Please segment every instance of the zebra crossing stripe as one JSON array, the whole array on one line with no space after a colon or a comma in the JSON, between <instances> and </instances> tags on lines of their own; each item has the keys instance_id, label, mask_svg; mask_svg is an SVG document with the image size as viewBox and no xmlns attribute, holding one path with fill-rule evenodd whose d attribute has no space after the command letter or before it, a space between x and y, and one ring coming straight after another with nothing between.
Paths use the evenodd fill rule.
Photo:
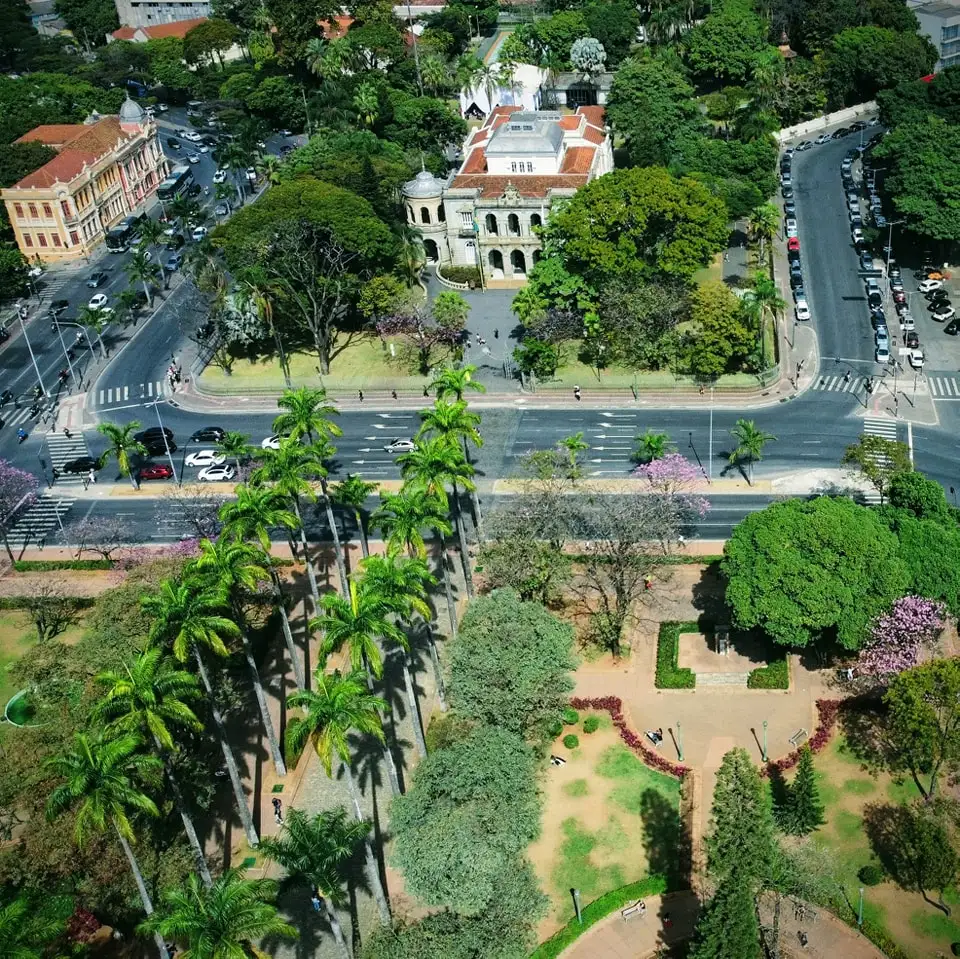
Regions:
<instances>
[{"instance_id":1,"label":"zebra crossing stripe","mask_svg":"<svg viewBox=\"0 0 960 959\"><path fill-rule=\"evenodd\" d=\"M9 545L22 547L42 539L51 531L60 528L63 518L77 500L70 498L60 498L43 494L17 521L6 536Z\"/></svg>"}]
</instances>

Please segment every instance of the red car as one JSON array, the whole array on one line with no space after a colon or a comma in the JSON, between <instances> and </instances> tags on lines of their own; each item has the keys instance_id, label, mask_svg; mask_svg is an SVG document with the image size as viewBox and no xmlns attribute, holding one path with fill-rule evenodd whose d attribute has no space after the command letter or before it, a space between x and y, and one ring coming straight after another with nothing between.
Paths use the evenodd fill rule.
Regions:
<instances>
[{"instance_id":1,"label":"red car","mask_svg":"<svg viewBox=\"0 0 960 959\"><path fill-rule=\"evenodd\" d=\"M795 252L799 253L800 249L800 240L796 237L790 237L787 242L787 248L789 252Z\"/></svg>"},{"instance_id":2,"label":"red car","mask_svg":"<svg viewBox=\"0 0 960 959\"><path fill-rule=\"evenodd\" d=\"M898 305L906 303L906 296L904 291L893 291L892 295L894 303Z\"/></svg>"},{"instance_id":3,"label":"red car","mask_svg":"<svg viewBox=\"0 0 960 959\"><path fill-rule=\"evenodd\" d=\"M173 470L169 465L161 464L155 464L141 468L138 475L139 481L171 478L173 475Z\"/></svg>"}]
</instances>

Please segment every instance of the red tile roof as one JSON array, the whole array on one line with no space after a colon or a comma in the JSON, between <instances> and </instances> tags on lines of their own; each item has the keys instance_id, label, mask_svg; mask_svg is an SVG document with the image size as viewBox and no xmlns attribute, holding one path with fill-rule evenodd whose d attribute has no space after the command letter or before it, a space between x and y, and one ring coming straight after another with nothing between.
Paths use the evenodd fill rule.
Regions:
<instances>
[{"instance_id":1,"label":"red tile roof","mask_svg":"<svg viewBox=\"0 0 960 959\"><path fill-rule=\"evenodd\" d=\"M468 174L486 173L487 168L485 150L482 148L477 148L471 152L463 166L461 172Z\"/></svg>"},{"instance_id":2,"label":"red tile roof","mask_svg":"<svg viewBox=\"0 0 960 959\"><path fill-rule=\"evenodd\" d=\"M480 189L482 197L501 197L509 183L518 189L521 195L531 197L545 197L551 189L578 189L586 184L589 179L587 175L554 175L548 176L526 175L469 175L459 174L451 183L452 189Z\"/></svg>"},{"instance_id":3,"label":"red tile roof","mask_svg":"<svg viewBox=\"0 0 960 959\"><path fill-rule=\"evenodd\" d=\"M16 183L14 187L26 189L38 187L43 188L50 187L56 182L68 183L82 171L85 164L90 164L98 160L98 155L69 150L60 154L38 169Z\"/></svg>"},{"instance_id":4,"label":"red tile roof","mask_svg":"<svg viewBox=\"0 0 960 959\"><path fill-rule=\"evenodd\" d=\"M506 121L511 114L517 112L522 111L523 107L515 105L500 105L493 109L487 117L484 124L484 128L494 129Z\"/></svg>"},{"instance_id":5,"label":"red tile roof","mask_svg":"<svg viewBox=\"0 0 960 959\"><path fill-rule=\"evenodd\" d=\"M490 132L487 128L481 128L474 131L467 145L469 147L485 142L489 136Z\"/></svg>"},{"instance_id":6,"label":"red tile roof","mask_svg":"<svg viewBox=\"0 0 960 959\"><path fill-rule=\"evenodd\" d=\"M128 135L121 130L118 116L104 117L93 125L46 125L38 127L21 137L19 142L43 142L58 149L58 155L36 170L20 180L15 186L20 188L47 187L58 181L67 183L81 172L85 164L92 164L115 148L117 141L129 139Z\"/></svg>"},{"instance_id":7,"label":"red tile roof","mask_svg":"<svg viewBox=\"0 0 960 959\"><path fill-rule=\"evenodd\" d=\"M328 20L321 20L317 23L322 29L325 39L330 40L339 39L345 35L354 21L353 17L347 15L334 17L332 23Z\"/></svg>"},{"instance_id":8,"label":"red tile roof","mask_svg":"<svg viewBox=\"0 0 960 959\"><path fill-rule=\"evenodd\" d=\"M150 39L159 39L173 37L183 39L189 31L205 22L208 18L194 18L186 20L178 21L146 27L134 28L131 37L137 32L142 33ZM118 39L131 39L128 37L117 37L117 33L129 28L123 28L119 31L115 32L114 36Z\"/></svg>"},{"instance_id":9,"label":"red tile roof","mask_svg":"<svg viewBox=\"0 0 960 959\"><path fill-rule=\"evenodd\" d=\"M561 169L561 174L586 174L590 171L596 151L593 147L570 147L566 152Z\"/></svg>"},{"instance_id":10,"label":"red tile roof","mask_svg":"<svg viewBox=\"0 0 960 959\"><path fill-rule=\"evenodd\" d=\"M122 41L128 41L132 40L136 32L135 28L127 26L124 26L112 32L112 36L115 40Z\"/></svg>"},{"instance_id":11,"label":"red tile roof","mask_svg":"<svg viewBox=\"0 0 960 959\"><path fill-rule=\"evenodd\" d=\"M566 115L561 118L559 122L562 129L572 131L577 130L580 128L582 121L578 115Z\"/></svg>"},{"instance_id":12,"label":"red tile roof","mask_svg":"<svg viewBox=\"0 0 960 959\"><path fill-rule=\"evenodd\" d=\"M603 130L605 123L605 109L601 106L582 106L577 109L577 114L585 116L590 124Z\"/></svg>"},{"instance_id":13,"label":"red tile roof","mask_svg":"<svg viewBox=\"0 0 960 959\"><path fill-rule=\"evenodd\" d=\"M69 141L72 137L78 135L85 127L81 124L52 124L37 126L16 140L17 143L30 142L39 142L55 148L59 148Z\"/></svg>"}]
</instances>

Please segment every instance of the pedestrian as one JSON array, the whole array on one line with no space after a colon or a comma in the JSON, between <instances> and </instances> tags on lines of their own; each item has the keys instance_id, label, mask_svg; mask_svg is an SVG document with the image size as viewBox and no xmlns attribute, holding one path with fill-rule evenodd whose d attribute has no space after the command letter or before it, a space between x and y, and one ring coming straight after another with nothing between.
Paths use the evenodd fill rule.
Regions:
<instances>
[{"instance_id":1,"label":"pedestrian","mask_svg":"<svg viewBox=\"0 0 960 959\"><path fill-rule=\"evenodd\" d=\"M481 338L479 333L475 333L475 337L477 345L481 345Z\"/></svg>"},{"instance_id":2,"label":"pedestrian","mask_svg":"<svg viewBox=\"0 0 960 959\"><path fill-rule=\"evenodd\" d=\"M311 898L311 904L315 912L319 912L321 908L321 901L318 894L315 890Z\"/></svg>"},{"instance_id":3,"label":"pedestrian","mask_svg":"<svg viewBox=\"0 0 960 959\"><path fill-rule=\"evenodd\" d=\"M685 545L685 538L682 534L678 534L678 546L682 549Z\"/></svg>"},{"instance_id":4,"label":"pedestrian","mask_svg":"<svg viewBox=\"0 0 960 959\"><path fill-rule=\"evenodd\" d=\"M844 379L844 383L849 383L851 378L851 371L848 369L845 374Z\"/></svg>"},{"instance_id":5,"label":"pedestrian","mask_svg":"<svg viewBox=\"0 0 960 959\"><path fill-rule=\"evenodd\" d=\"M63 432L64 436L68 439L72 439L72 433L68 428L64 427Z\"/></svg>"},{"instance_id":6,"label":"pedestrian","mask_svg":"<svg viewBox=\"0 0 960 959\"><path fill-rule=\"evenodd\" d=\"M639 914L642 918L645 914L646 910L646 906L645 902L641 901L638 907Z\"/></svg>"},{"instance_id":7,"label":"pedestrian","mask_svg":"<svg viewBox=\"0 0 960 959\"><path fill-rule=\"evenodd\" d=\"M83 487L86 491L88 489L90 480L89 481L89 476L85 475L82 479Z\"/></svg>"},{"instance_id":8,"label":"pedestrian","mask_svg":"<svg viewBox=\"0 0 960 959\"><path fill-rule=\"evenodd\" d=\"M651 575L645 575L643 579L644 585L644 590L649 590L652 588L653 582Z\"/></svg>"},{"instance_id":9,"label":"pedestrian","mask_svg":"<svg viewBox=\"0 0 960 959\"><path fill-rule=\"evenodd\" d=\"M581 401L581 391L580 386L576 385L573 390L576 401Z\"/></svg>"},{"instance_id":10,"label":"pedestrian","mask_svg":"<svg viewBox=\"0 0 960 959\"><path fill-rule=\"evenodd\" d=\"M362 390L358 390L358 397L360 402L363 402L364 397L363 392Z\"/></svg>"},{"instance_id":11,"label":"pedestrian","mask_svg":"<svg viewBox=\"0 0 960 959\"><path fill-rule=\"evenodd\" d=\"M484 347L486 342L484 338L480 337L478 339L480 347Z\"/></svg>"},{"instance_id":12,"label":"pedestrian","mask_svg":"<svg viewBox=\"0 0 960 959\"><path fill-rule=\"evenodd\" d=\"M699 395L703 397L705 390L703 384L699 384Z\"/></svg>"},{"instance_id":13,"label":"pedestrian","mask_svg":"<svg viewBox=\"0 0 960 959\"><path fill-rule=\"evenodd\" d=\"M392 398L395 400L399 399L398 398L397 392L395 389L391 391Z\"/></svg>"},{"instance_id":14,"label":"pedestrian","mask_svg":"<svg viewBox=\"0 0 960 959\"><path fill-rule=\"evenodd\" d=\"M174 373L175 381L178 385L182 379L182 368L177 366Z\"/></svg>"},{"instance_id":15,"label":"pedestrian","mask_svg":"<svg viewBox=\"0 0 960 959\"><path fill-rule=\"evenodd\" d=\"M94 484L97 482L96 478L96 474L95 470L91 468L89 472L88 477L89 483Z\"/></svg>"},{"instance_id":16,"label":"pedestrian","mask_svg":"<svg viewBox=\"0 0 960 959\"><path fill-rule=\"evenodd\" d=\"M499 338L499 329L495 327L494 332L494 338L497 339Z\"/></svg>"},{"instance_id":17,"label":"pedestrian","mask_svg":"<svg viewBox=\"0 0 960 959\"><path fill-rule=\"evenodd\" d=\"M282 800L278 797L273 797L272 802L275 818L276 825L283 825L282 804Z\"/></svg>"},{"instance_id":18,"label":"pedestrian","mask_svg":"<svg viewBox=\"0 0 960 959\"><path fill-rule=\"evenodd\" d=\"M725 251L723 255L723 258L724 262L730 261L729 260L729 251Z\"/></svg>"},{"instance_id":19,"label":"pedestrian","mask_svg":"<svg viewBox=\"0 0 960 959\"><path fill-rule=\"evenodd\" d=\"M429 389L426 385L423 390L423 397L425 398L429 397Z\"/></svg>"}]
</instances>

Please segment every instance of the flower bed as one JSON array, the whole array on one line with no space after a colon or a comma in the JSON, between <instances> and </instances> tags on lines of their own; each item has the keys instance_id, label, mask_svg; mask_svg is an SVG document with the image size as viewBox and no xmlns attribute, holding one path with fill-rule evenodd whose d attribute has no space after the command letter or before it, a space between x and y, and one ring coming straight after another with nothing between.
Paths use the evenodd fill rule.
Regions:
<instances>
[{"instance_id":1,"label":"flower bed","mask_svg":"<svg viewBox=\"0 0 960 959\"><path fill-rule=\"evenodd\" d=\"M821 699L816 702L819 718L818 726L813 735L807 742L800 745L807 745L813 753L817 753L825 747L830 740L836 725L842 702L838 700L829 700ZM793 768L799 761L799 748L773 763L768 763L763 770L763 775L769 775L772 770L784 771Z\"/></svg>"},{"instance_id":2,"label":"flower bed","mask_svg":"<svg viewBox=\"0 0 960 959\"><path fill-rule=\"evenodd\" d=\"M696 675L691 669L678 667L679 639L682 633L700 633L700 625L695 621L690 622L667 622L661 623L658 635L655 680L656 688L679 689L691 689L696 687Z\"/></svg>"},{"instance_id":3,"label":"flower bed","mask_svg":"<svg viewBox=\"0 0 960 959\"><path fill-rule=\"evenodd\" d=\"M591 709L606 710L609 714L614 726L618 730L621 740L632 750L650 767L682 780L690 768L666 759L646 746L642 738L629 728L623 716L621 698L613 696L595 698L571 698L571 706L575 709Z\"/></svg>"}]
</instances>

